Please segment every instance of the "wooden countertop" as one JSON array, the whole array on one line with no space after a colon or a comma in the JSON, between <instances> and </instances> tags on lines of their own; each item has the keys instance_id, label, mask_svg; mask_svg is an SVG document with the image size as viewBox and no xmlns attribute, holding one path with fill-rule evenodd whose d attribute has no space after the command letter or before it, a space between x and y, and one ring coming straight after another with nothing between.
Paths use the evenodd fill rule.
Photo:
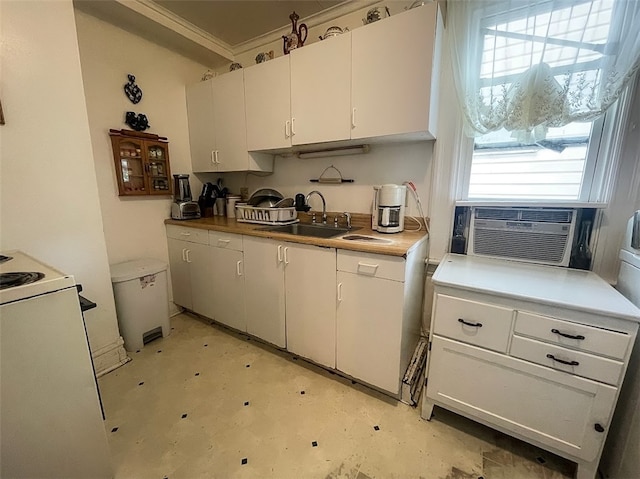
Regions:
<instances>
[{"instance_id":1,"label":"wooden countertop","mask_svg":"<svg viewBox=\"0 0 640 479\"><path fill-rule=\"evenodd\" d=\"M205 218L190 220L180 220L166 219L165 224L247 235L270 238L278 240L355 251L405 257L410 250L423 241L427 240L428 236L423 229L417 232L406 230L400 233L390 234L384 234L372 231L370 226L364 226L364 222L354 222L354 229L348 233L332 238L320 238L265 231L271 225L266 225L238 222L234 219L221 216L214 216ZM341 237L351 234L369 236L382 240L377 242L345 240ZM305 220L303 224L308 224Z\"/></svg>"}]
</instances>

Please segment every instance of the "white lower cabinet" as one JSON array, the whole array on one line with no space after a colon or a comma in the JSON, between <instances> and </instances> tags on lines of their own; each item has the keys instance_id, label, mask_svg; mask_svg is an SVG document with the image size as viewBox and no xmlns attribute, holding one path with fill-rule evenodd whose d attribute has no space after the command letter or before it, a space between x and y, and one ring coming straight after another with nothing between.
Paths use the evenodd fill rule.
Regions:
<instances>
[{"instance_id":1,"label":"white lower cabinet","mask_svg":"<svg viewBox=\"0 0 640 479\"><path fill-rule=\"evenodd\" d=\"M286 348L285 315L284 264L283 259L283 246L273 240L247 236L243 236L243 244L245 263L245 297L247 332L281 348Z\"/></svg>"},{"instance_id":2,"label":"white lower cabinet","mask_svg":"<svg viewBox=\"0 0 640 479\"><path fill-rule=\"evenodd\" d=\"M210 231L209 238L211 261L211 274L210 279L213 308L213 314L212 318L221 323L241 331L247 331L245 308L244 260L242 249L243 244L241 235Z\"/></svg>"},{"instance_id":3,"label":"white lower cabinet","mask_svg":"<svg viewBox=\"0 0 640 479\"><path fill-rule=\"evenodd\" d=\"M427 386L427 396L458 412L475 417L484 422L524 436L586 461L593 461L598 453L602 440L602 432L598 432L597 425L606 426L616 397L616 388L593 381L556 371L473 346L435 336L431 346L431 361Z\"/></svg>"},{"instance_id":4,"label":"white lower cabinet","mask_svg":"<svg viewBox=\"0 0 640 479\"><path fill-rule=\"evenodd\" d=\"M336 249L289 243L283 243L283 260L285 267L285 290L287 350L327 367L335 368L336 342Z\"/></svg>"},{"instance_id":5,"label":"white lower cabinet","mask_svg":"<svg viewBox=\"0 0 640 479\"><path fill-rule=\"evenodd\" d=\"M578 479L594 479L638 327L637 320L631 320L627 301L595 274L449 254L441 262L433 277L434 298L426 388L422 412L423 419L430 419L434 405L445 407L576 462ZM555 296L566 284L571 284L571 290L581 292L580 300L562 296L561 304ZM584 306L587 297L597 308Z\"/></svg>"},{"instance_id":6,"label":"white lower cabinet","mask_svg":"<svg viewBox=\"0 0 640 479\"><path fill-rule=\"evenodd\" d=\"M400 282L338 271L337 337L336 362L337 369L343 372L394 394L398 394L400 385L400 358L401 330L400 326L403 310L404 283Z\"/></svg>"},{"instance_id":7,"label":"white lower cabinet","mask_svg":"<svg viewBox=\"0 0 640 479\"><path fill-rule=\"evenodd\" d=\"M214 311L214 304L212 296L211 281L212 271L210 250L208 244L208 232L205 230L167 225L168 246L173 295L173 303L207 317L213 317Z\"/></svg>"}]
</instances>

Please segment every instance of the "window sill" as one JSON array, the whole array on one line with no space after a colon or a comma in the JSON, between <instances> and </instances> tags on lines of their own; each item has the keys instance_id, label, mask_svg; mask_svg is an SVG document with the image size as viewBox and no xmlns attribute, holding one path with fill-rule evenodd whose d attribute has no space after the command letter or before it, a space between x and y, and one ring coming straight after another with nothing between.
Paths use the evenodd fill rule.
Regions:
<instances>
[{"instance_id":1,"label":"window sill","mask_svg":"<svg viewBox=\"0 0 640 479\"><path fill-rule=\"evenodd\" d=\"M524 200L457 200L454 206L461 207L470 207L474 206L493 207L543 207L566 208L588 208L603 209L607 207L607 203L597 202L564 201L544 200L532 200L528 201Z\"/></svg>"}]
</instances>

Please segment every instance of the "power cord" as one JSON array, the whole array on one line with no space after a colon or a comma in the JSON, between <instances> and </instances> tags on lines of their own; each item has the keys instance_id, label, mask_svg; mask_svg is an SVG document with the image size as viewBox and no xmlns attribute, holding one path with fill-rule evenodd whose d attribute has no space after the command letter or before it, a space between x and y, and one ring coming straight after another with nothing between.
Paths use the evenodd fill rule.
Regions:
<instances>
[{"instance_id":1,"label":"power cord","mask_svg":"<svg viewBox=\"0 0 640 479\"><path fill-rule=\"evenodd\" d=\"M427 234L430 234L429 227L424 214L421 201L416 187L414 183L410 181L407 181L402 184L407 186L409 191L411 191L412 194L416 203L417 208L421 218L422 222L421 223L419 219L412 216L406 216L417 222L419 226L417 229L410 231L421 231L423 223Z\"/></svg>"}]
</instances>

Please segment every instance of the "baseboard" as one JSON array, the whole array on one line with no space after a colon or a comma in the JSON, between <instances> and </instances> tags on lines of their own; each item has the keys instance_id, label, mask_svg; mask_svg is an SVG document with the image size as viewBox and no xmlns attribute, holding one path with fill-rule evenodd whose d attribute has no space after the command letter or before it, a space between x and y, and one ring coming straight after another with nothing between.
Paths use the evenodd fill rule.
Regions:
<instances>
[{"instance_id":1,"label":"baseboard","mask_svg":"<svg viewBox=\"0 0 640 479\"><path fill-rule=\"evenodd\" d=\"M169 304L169 316L172 317L183 312L183 308L170 301Z\"/></svg>"},{"instance_id":2,"label":"baseboard","mask_svg":"<svg viewBox=\"0 0 640 479\"><path fill-rule=\"evenodd\" d=\"M112 371L132 360L127 355L123 345L124 343L122 337L118 337L116 341L106 346L91 352L92 353L96 377L100 377Z\"/></svg>"}]
</instances>

